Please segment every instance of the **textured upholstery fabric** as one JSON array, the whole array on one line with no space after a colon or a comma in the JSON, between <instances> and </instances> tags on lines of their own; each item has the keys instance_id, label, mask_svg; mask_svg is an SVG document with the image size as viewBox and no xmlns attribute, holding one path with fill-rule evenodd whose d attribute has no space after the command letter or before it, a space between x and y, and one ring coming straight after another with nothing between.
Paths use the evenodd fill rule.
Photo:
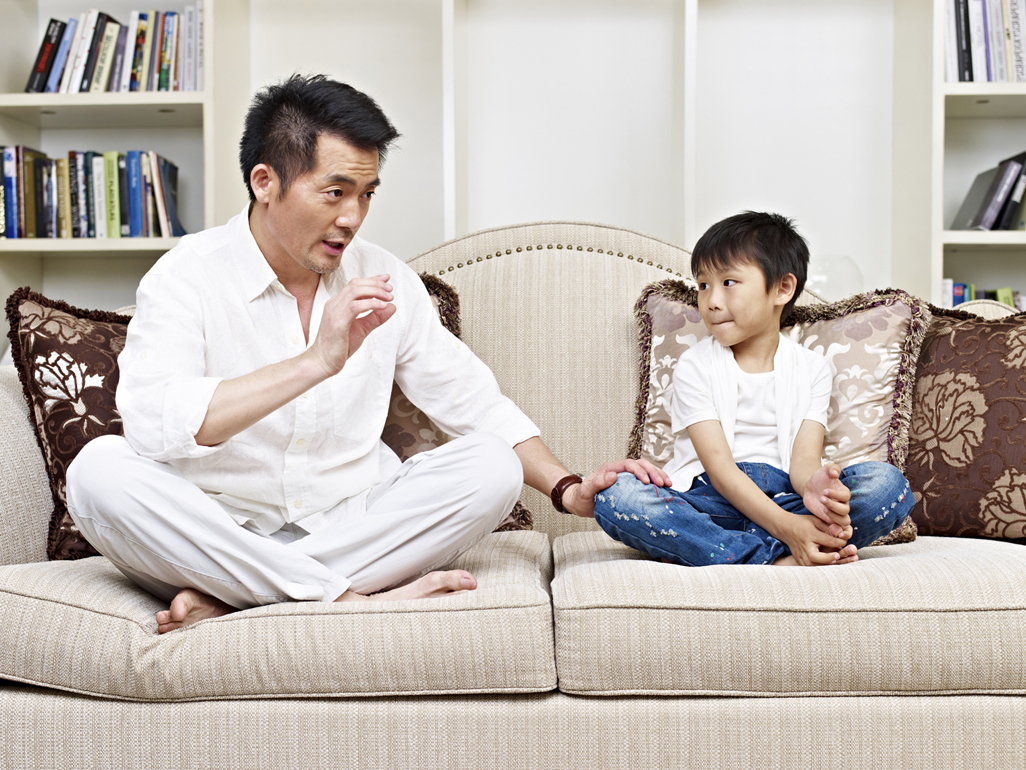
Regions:
<instances>
[{"instance_id":1,"label":"textured upholstery fabric","mask_svg":"<svg viewBox=\"0 0 1026 770\"><path fill-rule=\"evenodd\" d=\"M176 700L262 697L356 696L430 693L533 692L554 689L555 679L549 587L552 567L548 537L531 531L492 534L454 563L477 576L478 590L441 599L392 603L285 603L238 612L157 636L154 615L162 603L135 587L103 558L2 567L0 573L0 678L82 693L134 700Z\"/></svg>"},{"instance_id":2,"label":"textured upholstery fabric","mask_svg":"<svg viewBox=\"0 0 1026 770\"><path fill-rule=\"evenodd\" d=\"M786 695L791 694L1026 693L1026 670L1022 665L1021 646L1026 634L1026 549L1014 544L982 540L922 538L913 543L861 550L857 564L822 568L778 568L763 566L683 568L650 560L599 533L574 533L554 542L556 576L552 584L556 632L556 651L561 691L581 694Z\"/></svg>"},{"instance_id":3,"label":"textured upholstery fabric","mask_svg":"<svg viewBox=\"0 0 1026 770\"><path fill-rule=\"evenodd\" d=\"M690 256L683 249L628 230L597 225L558 222L515 226L480 232L440 246L409 261L414 270L440 276L460 294L463 339L495 373L502 390L539 426L542 438L571 471L591 472L603 462L625 457L637 387L636 332L631 308L642 287L661 278L687 275ZM598 527L594 523L555 512L546 496L526 487L521 501L534 513L534 526L553 535Z\"/></svg>"},{"instance_id":4,"label":"textured upholstery fabric","mask_svg":"<svg viewBox=\"0 0 1026 770\"><path fill-rule=\"evenodd\" d=\"M0 686L0 711L4 716L4 740L0 742L0 767L30 770L64 770L69 767L205 770L264 768L271 770L336 770L340 768L460 770L612 770L737 770L811 770L849 766L865 770L1003 770L1022 766L1022 748L1026 743L1026 699L1000 696L897 696L769 699L636 697L625 698L584 698L559 694L404 698L252 700L176 703L129 703L67 695L42 689Z\"/></svg>"}]
</instances>

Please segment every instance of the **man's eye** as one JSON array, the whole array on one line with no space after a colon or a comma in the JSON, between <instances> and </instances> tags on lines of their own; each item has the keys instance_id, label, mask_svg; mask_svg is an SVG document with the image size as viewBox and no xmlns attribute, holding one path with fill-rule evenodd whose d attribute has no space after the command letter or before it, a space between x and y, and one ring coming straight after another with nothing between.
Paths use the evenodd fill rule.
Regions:
<instances>
[{"instance_id":1,"label":"man's eye","mask_svg":"<svg viewBox=\"0 0 1026 770\"><path fill-rule=\"evenodd\" d=\"M343 193L340 189L333 189L328 191L329 196L336 198L342 197Z\"/></svg>"},{"instance_id":2,"label":"man's eye","mask_svg":"<svg viewBox=\"0 0 1026 770\"><path fill-rule=\"evenodd\" d=\"M372 190L365 193L364 196L368 200L372 198L376 193L376 191Z\"/></svg>"}]
</instances>

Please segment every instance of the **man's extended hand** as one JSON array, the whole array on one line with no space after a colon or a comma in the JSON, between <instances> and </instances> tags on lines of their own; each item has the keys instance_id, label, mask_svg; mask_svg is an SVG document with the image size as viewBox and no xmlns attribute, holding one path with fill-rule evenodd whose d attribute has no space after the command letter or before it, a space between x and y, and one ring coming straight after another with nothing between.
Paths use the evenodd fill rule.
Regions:
<instances>
[{"instance_id":1,"label":"man's extended hand","mask_svg":"<svg viewBox=\"0 0 1026 770\"><path fill-rule=\"evenodd\" d=\"M326 303L318 332L311 353L331 376L338 373L371 332L392 317L396 311L388 274L366 278L359 278L350 280L344 289Z\"/></svg>"},{"instance_id":2,"label":"man's extended hand","mask_svg":"<svg viewBox=\"0 0 1026 770\"><path fill-rule=\"evenodd\" d=\"M594 498L596 494L616 483L618 472L632 472L640 481L662 487L669 486L670 482L668 475L648 461L627 459L621 461L603 464L599 469L584 479L582 484L572 486L563 495L563 508L576 515L587 518L594 518Z\"/></svg>"}]
</instances>

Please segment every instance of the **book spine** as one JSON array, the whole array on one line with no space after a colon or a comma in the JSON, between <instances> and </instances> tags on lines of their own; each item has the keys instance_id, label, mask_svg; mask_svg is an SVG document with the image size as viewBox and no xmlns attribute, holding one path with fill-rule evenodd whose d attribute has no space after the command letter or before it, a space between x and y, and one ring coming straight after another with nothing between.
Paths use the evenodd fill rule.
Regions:
<instances>
[{"instance_id":1,"label":"book spine","mask_svg":"<svg viewBox=\"0 0 1026 770\"><path fill-rule=\"evenodd\" d=\"M103 153L104 184L103 188L106 218L106 237L111 238L120 238L121 234L120 225L120 197L118 187L118 154L115 150Z\"/></svg>"},{"instance_id":2,"label":"book spine","mask_svg":"<svg viewBox=\"0 0 1026 770\"><path fill-rule=\"evenodd\" d=\"M969 29L968 0L956 0L956 11L955 15L959 80L961 82L973 82L973 76L970 36Z\"/></svg>"},{"instance_id":3,"label":"book spine","mask_svg":"<svg viewBox=\"0 0 1026 770\"><path fill-rule=\"evenodd\" d=\"M41 221L42 226L41 230L47 238L55 238L57 234L57 215L56 174L54 161L48 158L38 161L43 183L43 215Z\"/></svg>"},{"instance_id":4,"label":"book spine","mask_svg":"<svg viewBox=\"0 0 1026 770\"><path fill-rule=\"evenodd\" d=\"M77 29L77 19L71 18L66 24L49 76L45 89L46 93L55 93L59 92L61 80L64 72L74 36Z\"/></svg>"},{"instance_id":5,"label":"book spine","mask_svg":"<svg viewBox=\"0 0 1026 770\"><path fill-rule=\"evenodd\" d=\"M124 68L125 54L127 43L128 28L123 25L118 28L118 33L114 48L113 61L109 82L107 90L111 92L120 92Z\"/></svg>"},{"instance_id":6,"label":"book spine","mask_svg":"<svg viewBox=\"0 0 1026 770\"><path fill-rule=\"evenodd\" d=\"M983 36L985 56L985 60L987 71L987 82L993 82L994 76L992 69L991 33L988 4L988 0L979 0L983 19ZM989 1L993 4L993 0Z\"/></svg>"},{"instance_id":7,"label":"book spine","mask_svg":"<svg viewBox=\"0 0 1026 770\"><path fill-rule=\"evenodd\" d=\"M139 151L128 151L126 156L127 174L127 198L129 218L129 237L140 237L143 233L142 219L143 207L141 159Z\"/></svg>"},{"instance_id":8,"label":"book spine","mask_svg":"<svg viewBox=\"0 0 1026 770\"><path fill-rule=\"evenodd\" d=\"M161 45L160 64L158 86L158 91L167 91L171 88L173 47L174 29L174 12L169 11L164 14L164 24L162 34L163 39Z\"/></svg>"},{"instance_id":9,"label":"book spine","mask_svg":"<svg viewBox=\"0 0 1026 770\"><path fill-rule=\"evenodd\" d=\"M140 162L142 182L143 205L142 209L143 219L143 237L152 237L156 235L154 223L155 213L151 175L151 166L148 152L141 152L140 157Z\"/></svg>"},{"instance_id":10,"label":"book spine","mask_svg":"<svg viewBox=\"0 0 1026 770\"><path fill-rule=\"evenodd\" d=\"M7 239L7 192L6 187L2 184L0 184L0 239ZM0 156L2 156L2 150L6 148L0 148Z\"/></svg>"},{"instance_id":11,"label":"book spine","mask_svg":"<svg viewBox=\"0 0 1026 770\"><path fill-rule=\"evenodd\" d=\"M117 162L117 173L119 208L119 228L121 237L126 238L131 236L130 230L129 189L127 166L127 159L125 153L118 153Z\"/></svg>"},{"instance_id":12,"label":"book spine","mask_svg":"<svg viewBox=\"0 0 1026 770\"><path fill-rule=\"evenodd\" d=\"M81 237L79 227L80 209L77 180L77 153L74 151L70 151L67 158L68 170L68 197L70 221L70 237L75 238Z\"/></svg>"},{"instance_id":13,"label":"book spine","mask_svg":"<svg viewBox=\"0 0 1026 770\"><path fill-rule=\"evenodd\" d=\"M969 18L969 30L970 48L972 57L973 77L974 82L987 82L989 78L989 69L985 28L985 17L983 7L983 0L968 0Z\"/></svg>"},{"instance_id":14,"label":"book spine","mask_svg":"<svg viewBox=\"0 0 1026 770\"><path fill-rule=\"evenodd\" d=\"M155 152L151 151L149 153L150 158L151 178L154 192L155 208L160 231L160 236L165 237L171 237L172 233L166 211L162 180L160 170L159 157Z\"/></svg>"},{"instance_id":15,"label":"book spine","mask_svg":"<svg viewBox=\"0 0 1026 770\"><path fill-rule=\"evenodd\" d=\"M1010 194L1014 183L1022 169L1022 163L1010 160L1003 163L985 200L985 204L978 218L976 229L987 230L992 229L999 213Z\"/></svg>"},{"instance_id":16,"label":"book spine","mask_svg":"<svg viewBox=\"0 0 1026 770\"><path fill-rule=\"evenodd\" d=\"M160 176L166 212L171 236L176 237L184 236L186 232L178 217L177 188L178 169L176 165L172 163L165 158L158 156L158 160L160 167Z\"/></svg>"},{"instance_id":17,"label":"book spine","mask_svg":"<svg viewBox=\"0 0 1026 770\"><path fill-rule=\"evenodd\" d=\"M88 92L91 87L95 71L97 58L99 53L109 17L106 13L100 12L97 18L95 29L88 48L79 89L80 92Z\"/></svg>"},{"instance_id":18,"label":"book spine","mask_svg":"<svg viewBox=\"0 0 1026 770\"><path fill-rule=\"evenodd\" d=\"M8 238L19 238L18 227L18 201L17 188L16 147L5 147L3 153L3 182L5 190L6 204L6 234Z\"/></svg>"},{"instance_id":19,"label":"book spine","mask_svg":"<svg viewBox=\"0 0 1026 770\"><path fill-rule=\"evenodd\" d=\"M181 47L182 37L181 33L182 19L182 14L176 14L172 30L171 58L170 71L170 85L169 90L178 91L183 90L182 85L182 64Z\"/></svg>"},{"instance_id":20,"label":"book spine","mask_svg":"<svg viewBox=\"0 0 1026 770\"><path fill-rule=\"evenodd\" d=\"M183 30L184 52L183 75L184 83L183 90L191 92L196 90L196 11L195 6L190 5L185 7Z\"/></svg>"},{"instance_id":21,"label":"book spine","mask_svg":"<svg viewBox=\"0 0 1026 770\"><path fill-rule=\"evenodd\" d=\"M1003 42L1005 53L1005 69L1008 82L1014 82L1014 64L1011 39L1010 18L1010 0L1001 0L1001 17L1003 36Z\"/></svg>"},{"instance_id":22,"label":"book spine","mask_svg":"<svg viewBox=\"0 0 1026 770\"><path fill-rule=\"evenodd\" d=\"M98 19L99 12L95 9L87 11L81 39L76 53L75 66L68 85L68 93L79 92L90 50L91 45Z\"/></svg>"},{"instance_id":23,"label":"book spine","mask_svg":"<svg viewBox=\"0 0 1026 770\"><path fill-rule=\"evenodd\" d=\"M43 238L47 236L46 231L47 227L46 223L47 219L45 207L46 203L46 178L44 174L43 157L35 157L29 161L27 173L32 177L32 199L31 203L32 221L32 228L30 237Z\"/></svg>"},{"instance_id":24,"label":"book spine","mask_svg":"<svg viewBox=\"0 0 1026 770\"><path fill-rule=\"evenodd\" d=\"M92 182L95 226L97 238L107 238L106 182L104 158L102 152L94 155L92 163L93 167Z\"/></svg>"},{"instance_id":25,"label":"book spine","mask_svg":"<svg viewBox=\"0 0 1026 770\"><path fill-rule=\"evenodd\" d=\"M956 0L947 0L946 4L945 35L946 33L945 54L946 82L958 82L958 47L955 16Z\"/></svg>"},{"instance_id":26,"label":"book spine","mask_svg":"<svg viewBox=\"0 0 1026 770\"><path fill-rule=\"evenodd\" d=\"M985 0L985 9L988 15L988 35L989 59L992 82L1007 82L1006 55L1004 45L1004 26L1002 15L1001 0Z\"/></svg>"},{"instance_id":27,"label":"book spine","mask_svg":"<svg viewBox=\"0 0 1026 770\"><path fill-rule=\"evenodd\" d=\"M37 237L36 190L37 186L34 160L36 156L30 151L22 150L21 177L24 191L21 196L24 214L24 232L26 238L33 238Z\"/></svg>"},{"instance_id":28,"label":"book spine","mask_svg":"<svg viewBox=\"0 0 1026 770\"><path fill-rule=\"evenodd\" d=\"M117 91L122 92L130 92L131 79L133 67L140 11L131 11L128 25L124 30L125 38L121 60L120 77Z\"/></svg>"},{"instance_id":29,"label":"book spine","mask_svg":"<svg viewBox=\"0 0 1026 770\"><path fill-rule=\"evenodd\" d=\"M108 21L100 45L100 50L97 56L93 79L89 91L94 92L101 92L106 91L110 80L113 63L113 58L120 26L116 22Z\"/></svg>"},{"instance_id":30,"label":"book spine","mask_svg":"<svg viewBox=\"0 0 1026 770\"><path fill-rule=\"evenodd\" d=\"M75 180L75 184L77 188L79 205L78 218L78 237L84 238L89 237L88 217L86 187L86 172L85 153L77 150L75 154L76 159L75 164L76 175Z\"/></svg>"},{"instance_id":31,"label":"book spine","mask_svg":"<svg viewBox=\"0 0 1026 770\"><path fill-rule=\"evenodd\" d=\"M72 238L72 221L70 191L70 172L68 158L57 158L55 162L56 166L57 190L57 218L58 222L57 235L61 238Z\"/></svg>"},{"instance_id":32,"label":"book spine","mask_svg":"<svg viewBox=\"0 0 1026 770\"><path fill-rule=\"evenodd\" d=\"M197 0L196 7L196 71L195 90L200 91L204 90L204 12L202 0Z\"/></svg>"},{"instance_id":33,"label":"book spine","mask_svg":"<svg viewBox=\"0 0 1026 770\"><path fill-rule=\"evenodd\" d=\"M156 21L152 31L152 35L150 43L150 48L149 77L147 87L147 91L157 91L161 56L161 46L163 39L164 12L156 11L154 13Z\"/></svg>"},{"instance_id":34,"label":"book spine","mask_svg":"<svg viewBox=\"0 0 1026 770\"><path fill-rule=\"evenodd\" d=\"M78 54L80 48L87 15L84 11L79 16L76 22L76 28L59 86L59 92L63 94L68 93Z\"/></svg>"},{"instance_id":35,"label":"book spine","mask_svg":"<svg viewBox=\"0 0 1026 770\"><path fill-rule=\"evenodd\" d=\"M1012 76L1015 82L1026 82L1026 38L1024 24L1026 20L1026 0L1010 0L1009 7L1009 24L1012 41Z\"/></svg>"},{"instance_id":36,"label":"book spine","mask_svg":"<svg viewBox=\"0 0 1026 770\"><path fill-rule=\"evenodd\" d=\"M1026 193L1026 167L1024 167L1016 181L1008 200L1003 207L996 223L993 229L998 230L1010 230Z\"/></svg>"},{"instance_id":37,"label":"book spine","mask_svg":"<svg viewBox=\"0 0 1026 770\"><path fill-rule=\"evenodd\" d=\"M94 173L94 161L97 154L91 151L84 152L85 159L84 162L84 185L86 205L87 227L86 233L88 238L93 238L97 237L97 229L95 213L96 211L95 191L93 175Z\"/></svg>"},{"instance_id":38,"label":"book spine","mask_svg":"<svg viewBox=\"0 0 1026 770\"><path fill-rule=\"evenodd\" d=\"M25 91L31 93L40 93L44 91L65 26L65 23L55 19L50 19L26 86Z\"/></svg>"},{"instance_id":39,"label":"book spine","mask_svg":"<svg viewBox=\"0 0 1026 770\"><path fill-rule=\"evenodd\" d=\"M953 307L953 298L954 284L953 279L947 278L942 278L941 308L949 309Z\"/></svg>"},{"instance_id":40,"label":"book spine","mask_svg":"<svg viewBox=\"0 0 1026 770\"><path fill-rule=\"evenodd\" d=\"M145 91L149 90L149 77L152 43L153 31L156 21L156 12L151 11L146 14L147 18L146 27L143 36L143 47L141 53L141 60L138 91Z\"/></svg>"}]
</instances>

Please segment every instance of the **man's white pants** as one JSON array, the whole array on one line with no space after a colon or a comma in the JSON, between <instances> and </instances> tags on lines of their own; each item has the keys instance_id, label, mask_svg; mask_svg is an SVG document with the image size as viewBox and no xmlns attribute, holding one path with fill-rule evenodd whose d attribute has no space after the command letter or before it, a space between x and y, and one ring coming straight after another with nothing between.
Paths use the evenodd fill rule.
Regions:
<instances>
[{"instance_id":1,"label":"man's white pants","mask_svg":"<svg viewBox=\"0 0 1026 770\"><path fill-rule=\"evenodd\" d=\"M189 586L238 608L295 600L333 601L348 588L362 594L378 592L445 565L483 538L505 518L518 498L523 480L520 460L506 442L490 433L463 437L407 460L395 474L369 491L365 512L344 517L337 525L311 535L292 524L267 537L236 524L226 511L171 466L140 457L121 436L105 436L88 443L68 470L67 500L71 516L89 542L135 583L168 602L181 589Z\"/></svg>"}]
</instances>

